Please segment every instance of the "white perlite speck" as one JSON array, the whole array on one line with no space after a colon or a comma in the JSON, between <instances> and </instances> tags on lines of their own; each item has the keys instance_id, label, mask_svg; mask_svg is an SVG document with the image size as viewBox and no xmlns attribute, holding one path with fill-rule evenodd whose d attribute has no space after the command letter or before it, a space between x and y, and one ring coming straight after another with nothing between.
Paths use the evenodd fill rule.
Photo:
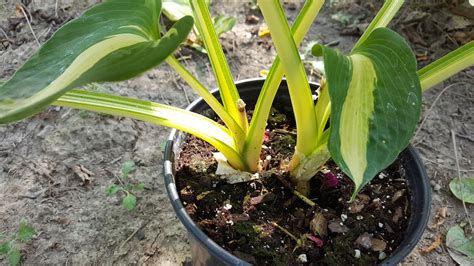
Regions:
<instances>
[{"instance_id":1,"label":"white perlite speck","mask_svg":"<svg viewBox=\"0 0 474 266\"><path fill-rule=\"evenodd\" d=\"M297 260L300 262L305 263L307 262L307 255L305 254L301 254L299 255Z\"/></svg>"},{"instance_id":2,"label":"white perlite speck","mask_svg":"<svg viewBox=\"0 0 474 266\"><path fill-rule=\"evenodd\" d=\"M345 214L341 214L341 218L342 222L345 222L347 220L348 216Z\"/></svg>"},{"instance_id":3,"label":"white perlite speck","mask_svg":"<svg viewBox=\"0 0 474 266\"><path fill-rule=\"evenodd\" d=\"M354 257L356 258L360 258L361 256L361 251L359 249L355 249L354 252Z\"/></svg>"}]
</instances>

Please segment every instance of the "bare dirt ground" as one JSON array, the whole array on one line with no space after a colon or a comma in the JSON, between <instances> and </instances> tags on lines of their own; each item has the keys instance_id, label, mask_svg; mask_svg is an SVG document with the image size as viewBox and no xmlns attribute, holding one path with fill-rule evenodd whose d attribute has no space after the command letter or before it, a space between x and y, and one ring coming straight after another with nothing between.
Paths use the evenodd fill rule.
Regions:
<instances>
[{"instance_id":1,"label":"bare dirt ground","mask_svg":"<svg viewBox=\"0 0 474 266\"><path fill-rule=\"evenodd\" d=\"M121 118L60 108L51 107L33 118L14 124L0 127L0 232L9 233L16 231L20 220L26 219L38 232L27 245L22 246L22 263L27 264L137 264L180 265L190 254L185 231L175 216L168 201L163 183L162 168L162 148L169 130L163 127ZM419 250L432 244L438 236L444 237L450 227L467 219L461 203L450 193L448 184L457 174L451 130L456 137L461 175L472 176L474 172L472 161L474 157L473 90L474 69L469 69L424 94L424 123L413 141L422 156L433 185L432 212L431 224L435 223L435 213L438 208L447 207L447 216L443 224L426 231L417 248L405 261L404 265L455 265L443 244L427 254ZM408 37L422 66L473 37L473 24L461 14L455 15L446 6L426 1L426 5L410 4L406 5L393 28ZM232 31L223 35L222 39L235 79L256 78L260 70L268 69L275 54L269 40L256 37L256 32L262 23L261 16L240 1L213 1L212 12L231 14L237 18L237 24ZM183 107L198 97L165 64L133 80L117 84L105 84L93 89ZM349 1L349 4L328 8L320 15L307 39L333 45L347 52L357 39L359 28L373 16L379 1L364 1L360 5ZM22 11L15 8L19 0L0 0L0 79L7 79L38 47ZM86 7L98 0L31 0L23 2L38 41L42 43L63 23L79 14ZM134 160L138 168L129 176L133 181L145 183L145 190L138 193L137 209L127 212L120 204L120 197L107 197L104 191L107 186L117 181L122 163L127 160ZM184 63L210 88L215 86L208 61L202 54L192 52ZM91 181L85 183L74 169L81 165ZM294 17L300 4L286 4L290 17ZM252 13L261 19L257 24L247 24L245 18ZM474 213L474 206L468 206L468 212ZM0 258L0 264L8 263L4 258Z\"/></svg>"}]
</instances>

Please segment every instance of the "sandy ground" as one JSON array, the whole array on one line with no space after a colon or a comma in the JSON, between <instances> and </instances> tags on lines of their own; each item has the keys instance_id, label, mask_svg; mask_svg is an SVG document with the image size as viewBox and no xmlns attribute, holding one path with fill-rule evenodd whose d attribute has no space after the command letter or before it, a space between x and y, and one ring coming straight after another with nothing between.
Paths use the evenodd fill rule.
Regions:
<instances>
[{"instance_id":1,"label":"sandy ground","mask_svg":"<svg viewBox=\"0 0 474 266\"><path fill-rule=\"evenodd\" d=\"M13 233L22 219L27 219L37 232L32 241L21 247L23 264L85 264L98 263L180 265L190 254L186 232L175 216L168 201L163 183L162 168L162 149L169 129L159 126L131 120L61 108L51 107L33 118L14 124L0 127L0 232ZM428 254L420 252L420 248L429 246L438 235L444 236L448 228L466 219L462 204L451 195L448 186L449 181L457 176L451 130L456 136L459 162L462 176L472 176L474 171L472 161L474 152L473 135L474 94L472 90L474 71L470 69L424 94L424 123L413 141L423 158L434 189L432 204L432 224L437 208L448 207L448 215L443 225L426 231L416 250L405 260L404 265L454 265L443 244ZM213 10L216 14L227 13L237 17L237 24L232 31L223 35L222 39L235 79L255 78L260 70L269 68L275 54L269 40L256 37L255 33L261 24L247 24L244 19L250 14L258 14L236 1L214 1ZM116 84L103 84L95 90L183 107L197 97L167 65L162 65L133 80ZM6 79L38 48L23 15L15 12L15 4L20 1L0 0L0 26L7 36L0 31L0 79ZM62 23L78 15L87 6L97 0L60 0L56 9L56 0L33 0L26 8L32 15L32 26L40 42L44 42ZM327 9L321 14L310 33L308 39L332 44L344 51L348 51L358 38L352 35L340 34L349 28L330 18L333 14L345 15L363 21L373 15L368 8L356 6ZM145 190L138 193L137 209L128 212L120 206L120 197L107 197L104 191L107 186L117 181L122 163L128 160L134 160L138 169L129 176L133 181L145 183ZM193 52L184 64L210 88L215 86L208 61L201 53ZM455 46L442 44L429 49L412 42L417 53L428 52L428 58L420 64L425 64ZM81 166L91 173L89 183L84 183L73 170L76 166ZM290 17L294 17L297 11L287 4ZM433 106L434 101L446 86L450 86ZM6 260L0 257L0 264L6 264ZM469 211L474 214L474 207L469 205ZM404 15L411 14L406 8Z\"/></svg>"}]
</instances>

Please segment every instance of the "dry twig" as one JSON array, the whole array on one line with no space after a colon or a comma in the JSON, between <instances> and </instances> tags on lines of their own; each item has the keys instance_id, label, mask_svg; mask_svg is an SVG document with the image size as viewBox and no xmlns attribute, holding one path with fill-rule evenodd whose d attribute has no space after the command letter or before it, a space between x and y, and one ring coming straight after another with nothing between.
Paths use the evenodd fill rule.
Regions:
<instances>
[{"instance_id":1,"label":"dry twig","mask_svg":"<svg viewBox=\"0 0 474 266\"><path fill-rule=\"evenodd\" d=\"M462 84L468 84L466 85L470 84L466 82L459 82L451 84L442 90L435 99L430 107L426 112L425 116L419 126L413 138L414 139L416 139L417 136L423 127L426 121L430 115L432 111L432 110L436 105L443 94L450 88L454 86ZM419 141L415 143L413 144L415 145L420 142Z\"/></svg>"},{"instance_id":2,"label":"dry twig","mask_svg":"<svg viewBox=\"0 0 474 266\"><path fill-rule=\"evenodd\" d=\"M38 46L40 46L41 45L33 29L31 24L30 19L27 14L25 10L26 9L23 4L17 4L16 9L21 12L25 18L29 27L30 30Z\"/></svg>"},{"instance_id":3,"label":"dry twig","mask_svg":"<svg viewBox=\"0 0 474 266\"><path fill-rule=\"evenodd\" d=\"M459 184L463 184L461 178L459 162L457 151L456 139L456 135L454 130L451 130L451 134L454 152L455 156L457 172L457 176ZM464 191L465 190L461 189L461 197L465 214L467 220L470 226L471 230L472 232L473 230L473 225L470 218L469 212L468 212L464 198Z\"/></svg>"}]
</instances>

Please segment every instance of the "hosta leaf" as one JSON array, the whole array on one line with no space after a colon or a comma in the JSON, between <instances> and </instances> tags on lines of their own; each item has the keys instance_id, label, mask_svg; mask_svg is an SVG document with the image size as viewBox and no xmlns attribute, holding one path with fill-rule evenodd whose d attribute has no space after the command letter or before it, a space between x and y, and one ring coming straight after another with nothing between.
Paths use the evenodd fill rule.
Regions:
<instances>
[{"instance_id":1,"label":"hosta leaf","mask_svg":"<svg viewBox=\"0 0 474 266\"><path fill-rule=\"evenodd\" d=\"M176 21L180 19L185 16L191 16L193 15L189 0L163 0L162 3L163 13L172 21Z\"/></svg>"},{"instance_id":2,"label":"hosta leaf","mask_svg":"<svg viewBox=\"0 0 474 266\"><path fill-rule=\"evenodd\" d=\"M163 13L172 21L176 21L184 17L185 16L192 16L193 12L189 0L162 0L162 5ZM206 0L205 2L207 6L209 6L211 2L211 0Z\"/></svg>"},{"instance_id":3,"label":"hosta leaf","mask_svg":"<svg viewBox=\"0 0 474 266\"><path fill-rule=\"evenodd\" d=\"M334 160L341 168L355 183L354 195L379 172L391 164L408 144L420 115L421 93L420 83L416 71L417 66L415 57L408 45L397 33L386 28L377 28L349 56L345 56L333 49L317 45L313 49L313 55L324 55L325 69L331 101L331 134L329 144L329 149Z\"/></svg>"},{"instance_id":4,"label":"hosta leaf","mask_svg":"<svg viewBox=\"0 0 474 266\"><path fill-rule=\"evenodd\" d=\"M188 16L181 18L161 39L159 34L158 21L162 3L158 0L109 0L92 8L76 19L66 24L48 41L16 72L12 78L0 87L0 123L6 123L19 120L37 112L70 89L92 82L117 81L128 79L141 73L151 68L159 63L172 53L187 36L193 25L193 19Z\"/></svg>"}]
</instances>

